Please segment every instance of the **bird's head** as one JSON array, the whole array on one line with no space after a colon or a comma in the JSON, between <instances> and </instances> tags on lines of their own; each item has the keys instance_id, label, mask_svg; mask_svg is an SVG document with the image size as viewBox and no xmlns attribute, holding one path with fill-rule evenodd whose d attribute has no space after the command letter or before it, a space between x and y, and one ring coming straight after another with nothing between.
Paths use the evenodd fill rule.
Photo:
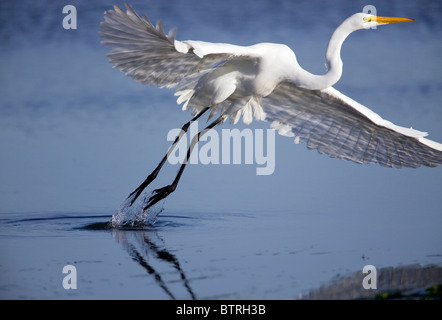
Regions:
<instances>
[{"instance_id":1,"label":"bird's head","mask_svg":"<svg viewBox=\"0 0 442 320\"><path fill-rule=\"evenodd\" d=\"M393 23L407 22L414 21L414 19L403 18L395 17L381 17L369 14L363 13L356 13L346 20L353 26L351 27L355 30L373 28L382 25Z\"/></svg>"}]
</instances>

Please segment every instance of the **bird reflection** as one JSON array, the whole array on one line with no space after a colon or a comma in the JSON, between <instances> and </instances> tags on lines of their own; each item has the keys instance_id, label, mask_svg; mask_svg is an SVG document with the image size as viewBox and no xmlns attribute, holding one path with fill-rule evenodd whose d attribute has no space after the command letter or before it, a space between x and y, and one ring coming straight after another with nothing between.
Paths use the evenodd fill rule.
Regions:
<instances>
[{"instance_id":1,"label":"bird reflection","mask_svg":"<svg viewBox=\"0 0 442 320\"><path fill-rule=\"evenodd\" d=\"M157 230L136 230L112 229L112 235L115 240L122 245L124 249L128 252L132 259L141 265L146 270L148 274L153 276L158 286L172 299L176 299L176 297L169 286L167 281L165 281L161 275L161 273L166 274L163 269L154 268L154 264L158 262L166 262L176 270L180 276L180 280L185 288L191 299L196 299L196 296L191 287L184 271L181 266L177 257L168 251L163 239L158 234ZM153 258L153 260L149 262L149 258Z\"/></svg>"}]
</instances>

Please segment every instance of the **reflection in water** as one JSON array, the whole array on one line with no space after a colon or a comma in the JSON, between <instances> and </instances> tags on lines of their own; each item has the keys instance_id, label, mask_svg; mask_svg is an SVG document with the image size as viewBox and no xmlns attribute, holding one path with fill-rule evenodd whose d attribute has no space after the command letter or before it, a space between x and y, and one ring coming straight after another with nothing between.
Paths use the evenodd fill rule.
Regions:
<instances>
[{"instance_id":1,"label":"reflection in water","mask_svg":"<svg viewBox=\"0 0 442 320\"><path fill-rule=\"evenodd\" d=\"M162 277L160 272L165 273L164 269L159 270L153 266L157 262L166 262L174 268L180 274L180 280L185 288L191 299L196 299L195 294L190 286L189 282L183 269L182 269L177 257L168 251L163 239L159 236L157 231L150 229L151 230L142 229L138 230L134 229L114 229L112 231L112 235L115 240L122 245L124 249L128 252L132 259L141 265L149 274L153 276L158 286L172 299L176 299L176 298L168 284ZM151 262L149 262L149 256L155 259Z\"/></svg>"},{"instance_id":2,"label":"reflection in water","mask_svg":"<svg viewBox=\"0 0 442 320\"><path fill-rule=\"evenodd\" d=\"M324 299L383 299L397 298L402 299L441 299L442 273L442 267L434 265L421 266L419 265L411 265L409 266L383 268L376 271L377 285L377 289L364 289L363 284L364 277L368 275L358 271L347 277L340 277L332 282L332 284L311 291L303 299L321 300Z\"/></svg>"}]
</instances>

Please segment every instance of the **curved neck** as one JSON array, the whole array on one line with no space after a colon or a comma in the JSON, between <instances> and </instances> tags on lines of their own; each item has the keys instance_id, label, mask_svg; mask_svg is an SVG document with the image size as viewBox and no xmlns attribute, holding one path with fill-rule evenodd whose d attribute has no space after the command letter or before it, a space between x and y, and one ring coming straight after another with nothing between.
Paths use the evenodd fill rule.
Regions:
<instances>
[{"instance_id":1,"label":"curved neck","mask_svg":"<svg viewBox=\"0 0 442 320\"><path fill-rule=\"evenodd\" d=\"M332 86L339 80L342 74L343 63L340 56L342 44L347 37L355 30L344 21L334 32L329 41L326 53L326 59L327 73L323 75L315 75L301 68L302 72L296 78L295 83L297 86L312 90L321 90Z\"/></svg>"}]
</instances>

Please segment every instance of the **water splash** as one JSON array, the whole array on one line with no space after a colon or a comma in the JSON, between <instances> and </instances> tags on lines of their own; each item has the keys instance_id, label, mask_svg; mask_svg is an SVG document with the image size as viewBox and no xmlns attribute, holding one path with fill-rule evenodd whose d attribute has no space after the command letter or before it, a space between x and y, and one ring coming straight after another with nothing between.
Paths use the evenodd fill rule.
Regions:
<instances>
[{"instance_id":1,"label":"water splash","mask_svg":"<svg viewBox=\"0 0 442 320\"><path fill-rule=\"evenodd\" d=\"M130 205L135 195L127 198L120 206L118 210L112 217L110 223L111 227L117 228L120 227L142 227L149 226L153 225L156 221L157 216L162 212L164 208L164 204L165 200L160 201L151 207L146 210L144 210L148 202L150 197L155 193L151 192L143 192L140 196L132 205Z\"/></svg>"}]
</instances>

